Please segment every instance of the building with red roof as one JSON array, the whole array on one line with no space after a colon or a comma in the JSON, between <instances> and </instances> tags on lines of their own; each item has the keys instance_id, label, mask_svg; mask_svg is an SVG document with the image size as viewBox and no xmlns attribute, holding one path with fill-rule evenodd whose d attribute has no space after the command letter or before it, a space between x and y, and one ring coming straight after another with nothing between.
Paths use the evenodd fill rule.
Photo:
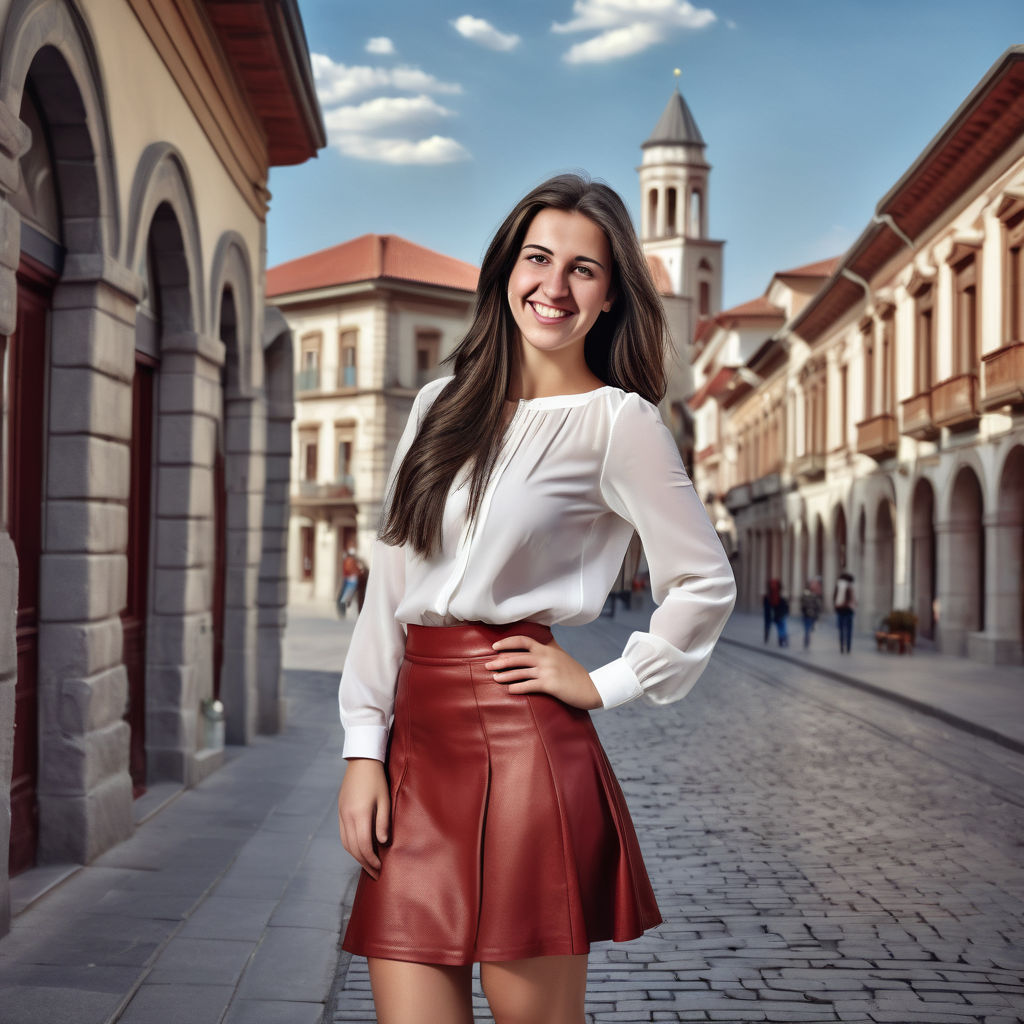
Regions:
<instances>
[{"instance_id":1,"label":"building with red roof","mask_svg":"<svg viewBox=\"0 0 1024 1024\"><path fill-rule=\"evenodd\" d=\"M292 331L295 368L295 418L292 431L289 544L290 598L301 601L334 599L340 589L342 560L350 548L367 560L374 539L392 456L418 388L443 372L441 364L466 332L473 308L478 268L392 234L367 234L268 269L266 298L282 313Z\"/></svg>"}]
</instances>

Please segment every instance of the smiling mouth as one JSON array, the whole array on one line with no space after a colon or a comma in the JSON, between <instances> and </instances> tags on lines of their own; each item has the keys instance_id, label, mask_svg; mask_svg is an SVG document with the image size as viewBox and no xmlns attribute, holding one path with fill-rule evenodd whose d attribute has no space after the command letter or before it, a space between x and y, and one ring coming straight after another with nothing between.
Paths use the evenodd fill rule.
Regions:
<instances>
[{"instance_id":1,"label":"smiling mouth","mask_svg":"<svg viewBox=\"0 0 1024 1024\"><path fill-rule=\"evenodd\" d=\"M568 311L546 306L535 301L530 304L538 314L546 319L559 319L567 317L571 315Z\"/></svg>"}]
</instances>

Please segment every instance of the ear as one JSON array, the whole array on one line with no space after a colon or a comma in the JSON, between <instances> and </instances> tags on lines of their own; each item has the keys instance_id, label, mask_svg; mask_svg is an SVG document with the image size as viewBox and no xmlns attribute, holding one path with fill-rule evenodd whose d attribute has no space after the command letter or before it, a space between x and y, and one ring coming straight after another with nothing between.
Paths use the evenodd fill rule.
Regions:
<instances>
[{"instance_id":1,"label":"ear","mask_svg":"<svg viewBox=\"0 0 1024 1024\"><path fill-rule=\"evenodd\" d=\"M614 292L610 292L605 302L602 306L602 310L609 313L617 297Z\"/></svg>"}]
</instances>

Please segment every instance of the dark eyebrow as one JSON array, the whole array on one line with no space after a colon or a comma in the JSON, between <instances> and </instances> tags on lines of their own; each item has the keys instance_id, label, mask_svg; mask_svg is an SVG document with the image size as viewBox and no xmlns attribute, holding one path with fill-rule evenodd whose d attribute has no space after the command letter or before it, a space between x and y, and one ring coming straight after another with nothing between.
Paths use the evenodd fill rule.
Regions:
<instances>
[{"instance_id":1,"label":"dark eyebrow","mask_svg":"<svg viewBox=\"0 0 1024 1024\"><path fill-rule=\"evenodd\" d=\"M523 247L524 250L528 248L537 249L550 256L554 255L553 251L548 248L537 243L525 243ZM604 270L606 268L597 260L591 257L580 255L575 257L574 262L592 263Z\"/></svg>"}]
</instances>

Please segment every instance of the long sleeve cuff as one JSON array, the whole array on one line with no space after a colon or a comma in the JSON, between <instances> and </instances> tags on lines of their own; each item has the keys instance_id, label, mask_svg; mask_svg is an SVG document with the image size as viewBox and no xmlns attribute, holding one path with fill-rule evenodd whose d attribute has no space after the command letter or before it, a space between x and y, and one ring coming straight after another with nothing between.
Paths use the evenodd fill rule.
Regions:
<instances>
[{"instance_id":1,"label":"long sleeve cuff","mask_svg":"<svg viewBox=\"0 0 1024 1024\"><path fill-rule=\"evenodd\" d=\"M370 758L385 762L389 729L385 726L371 725L351 725L345 728L345 733L342 758Z\"/></svg>"},{"instance_id":2,"label":"long sleeve cuff","mask_svg":"<svg viewBox=\"0 0 1024 1024\"><path fill-rule=\"evenodd\" d=\"M640 696L643 689L635 673L629 663L623 658L619 658L591 672L590 676L602 700L603 707L607 709L621 705Z\"/></svg>"}]
</instances>

